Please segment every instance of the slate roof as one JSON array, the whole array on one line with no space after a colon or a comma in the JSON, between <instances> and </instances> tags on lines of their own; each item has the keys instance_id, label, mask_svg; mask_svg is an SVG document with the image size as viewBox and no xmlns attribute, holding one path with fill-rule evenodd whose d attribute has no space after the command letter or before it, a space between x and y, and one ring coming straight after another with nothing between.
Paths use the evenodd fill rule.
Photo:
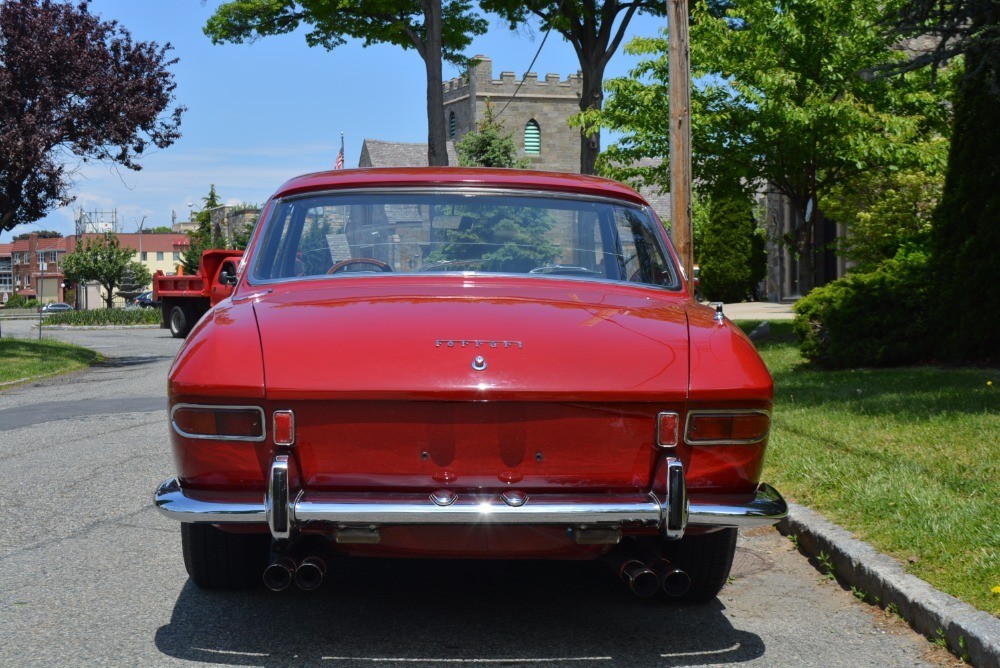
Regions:
<instances>
[{"instance_id":1,"label":"slate roof","mask_svg":"<svg viewBox=\"0 0 1000 668\"><path fill-rule=\"evenodd\" d=\"M428 166L427 155L427 143L390 142L366 138L363 143L359 167L423 167ZM458 165L458 158L453 142L447 142L447 149L449 164L454 166Z\"/></svg>"}]
</instances>

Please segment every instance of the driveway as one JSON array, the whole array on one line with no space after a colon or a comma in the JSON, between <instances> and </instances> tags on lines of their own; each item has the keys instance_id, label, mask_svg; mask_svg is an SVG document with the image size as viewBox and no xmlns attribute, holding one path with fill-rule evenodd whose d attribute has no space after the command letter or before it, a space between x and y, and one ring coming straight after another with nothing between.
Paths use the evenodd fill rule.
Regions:
<instances>
[{"instance_id":1,"label":"driveway","mask_svg":"<svg viewBox=\"0 0 1000 668\"><path fill-rule=\"evenodd\" d=\"M151 491L174 471L167 436L165 375L180 344L163 329L50 332L53 337L94 347L111 359L89 370L0 390L0 564L0 666L67 665L437 666L444 665L617 666L945 666L948 657L892 618L870 608L818 574L777 531L760 529L741 536L733 579L715 603L686 609L659 599L637 599L597 563L344 560L333 563L325 585L317 592L204 592L189 582L181 559L179 527L152 509Z\"/></svg>"}]
</instances>

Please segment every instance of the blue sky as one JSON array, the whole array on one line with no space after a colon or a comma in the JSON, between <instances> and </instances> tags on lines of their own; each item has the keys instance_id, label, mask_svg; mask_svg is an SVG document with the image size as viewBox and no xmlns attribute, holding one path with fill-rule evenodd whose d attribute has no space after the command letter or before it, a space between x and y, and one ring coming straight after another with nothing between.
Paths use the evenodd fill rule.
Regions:
<instances>
[{"instance_id":1,"label":"blue sky","mask_svg":"<svg viewBox=\"0 0 1000 668\"><path fill-rule=\"evenodd\" d=\"M262 203L282 182L298 174L333 168L342 130L345 134L345 167L356 167L364 138L410 142L426 142L425 79L423 64L417 53L388 46L364 47L353 41L330 52L306 46L303 33L264 38L252 44L213 46L201 30L220 0L92 0L91 11L126 26L136 39L170 43L179 62L172 68L177 82L176 99L188 108L181 125L182 137L169 148L149 154L142 161L143 171L134 172L102 164L79 164L72 191L78 199L69 207L55 210L35 225L23 225L0 235L0 242L9 242L13 235L40 229L52 229L72 235L75 210L117 210L124 232L133 232L144 215L146 227L170 225L173 210L180 221L188 218L190 202L196 211L212 183L224 201ZM501 70L514 72L519 79L530 63L543 36L536 29L512 32L494 19L489 33L475 40L468 54L491 56L496 78ZM550 36L532 70L540 74L557 73L563 78L579 69L573 48L556 34ZM665 19L638 16L629 27L629 35L652 35L665 25ZM609 65L607 77L624 75L636 61L619 50ZM457 69L445 64L445 79L459 75Z\"/></svg>"}]
</instances>

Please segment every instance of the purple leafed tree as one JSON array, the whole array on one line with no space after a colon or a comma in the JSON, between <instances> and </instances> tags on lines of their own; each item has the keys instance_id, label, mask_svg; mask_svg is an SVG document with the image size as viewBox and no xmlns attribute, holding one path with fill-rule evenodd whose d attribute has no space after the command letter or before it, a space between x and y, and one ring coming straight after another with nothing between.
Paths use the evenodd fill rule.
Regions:
<instances>
[{"instance_id":1,"label":"purple leafed tree","mask_svg":"<svg viewBox=\"0 0 1000 668\"><path fill-rule=\"evenodd\" d=\"M113 21L103 21L89 11L88 2L73 4L48 0L5 0L0 3L0 232L41 218L52 208L73 202L70 191L73 163L104 160L136 171L142 168L137 162L149 147L166 148L179 137L183 106L174 106L174 77L167 69L177 61L166 57L171 48L151 42L134 42L129 32Z\"/></svg>"}]
</instances>

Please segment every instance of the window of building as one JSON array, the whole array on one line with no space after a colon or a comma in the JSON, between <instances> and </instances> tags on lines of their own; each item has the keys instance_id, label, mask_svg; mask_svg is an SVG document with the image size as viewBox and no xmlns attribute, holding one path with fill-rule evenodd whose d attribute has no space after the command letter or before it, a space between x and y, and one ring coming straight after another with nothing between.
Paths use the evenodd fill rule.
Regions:
<instances>
[{"instance_id":1,"label":"window of building","mask_svg":"<svg viewBox=\"0 0 1000 668\"><path fill-rule=\"evenodd\" d=\"M180 253L176 251L172 253L172 259L175 263L176 262L180 261Z\"/></svg>"},{"instance_id":2,"label":"window of building","mask_svg":"<svg viewBox=\"0 0 1000 668\"><path fill-rule=\"evenodd\" d=\"M449 111L449 137L454 139L456 135L457 125L456 116L454 111Z\"/></svg>"},{"instance_id":3,"label":"window of building","mask_svg":"<svg viewBox=\"0 0 1000 668\"><path fill-rule=\"evenodd\" d=\"M144 251L142 252L141 253L141 261L145 263L148 259L148 253Z\"/></svg>"},{"instance_id":4,"label":"window of building","mask_svg":"<svg viewBox=\"0 0 1000 668\"><path fill-rule=\"evenodd\" d=\"M156 260L159 261L163 261L164 259L164 253L162 252L157 252L156 255Z\"/></svg>"},{"instance_id":5,"label":"window of building","mask_svg":"<svg viewBox=\"0 0 1000 668\"><path fill-rule=\"evenodd\" d=\"M525 154L530 155L539 155L541 146L540 127L536 121L532 119L525 125L525 134L524 138Z\"/></svg>"}]
</instances>

